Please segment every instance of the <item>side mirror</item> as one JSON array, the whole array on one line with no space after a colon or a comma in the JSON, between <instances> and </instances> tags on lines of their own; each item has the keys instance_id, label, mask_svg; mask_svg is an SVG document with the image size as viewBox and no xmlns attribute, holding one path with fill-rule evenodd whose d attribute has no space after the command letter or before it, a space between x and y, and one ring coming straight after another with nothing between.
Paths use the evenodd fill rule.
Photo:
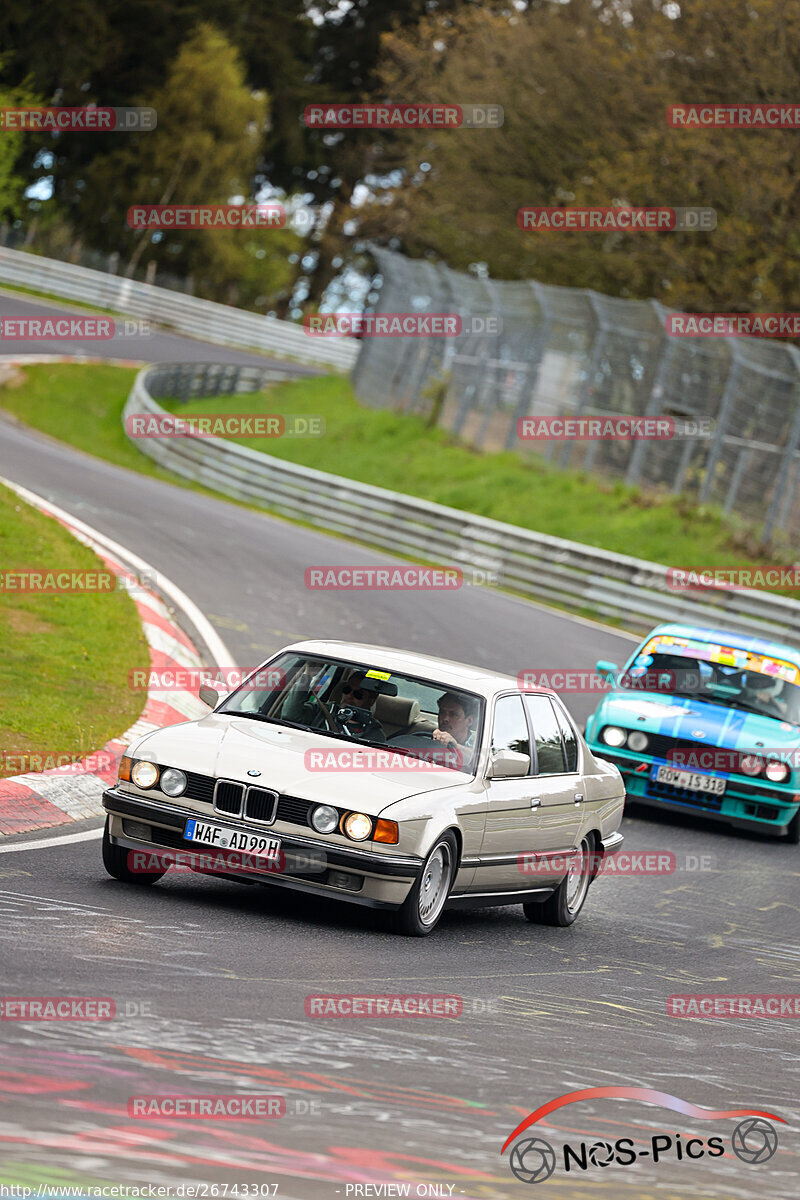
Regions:
<instances>
[{"instance_id":1,"label":"side mirror","mask_svg":"<svg viewBox=\"0 0 800 1200\"><path fill-rule=\"evenodd\" d=\"M607 660L598 660L596 663L596 672L602 677L606 679L613 684L616 682L616 678L619 668L617 664Z\"/></svg>"},{"instance_id":2,"label":"side mirror","mask_svg":"<svg viewBox=\"0 0 800 1200\"><path fill-rule=\"evenodd\" d=\"M204 685L199 688L199 698L213 710L219 702L219 694L217 690L212 687Z\"/></svg>"},{"instance_id":3,"label":"side mirror","mask_svg":"<svg viewBox=\"0 0 800 1200\"><path fill-rule=\"evenodd\" d=\"M531 763L530 755L509 750L503 749L492 754L487 771L487 777L494 778L524 777L530 773Z\"/></svg>"}]
</instances>

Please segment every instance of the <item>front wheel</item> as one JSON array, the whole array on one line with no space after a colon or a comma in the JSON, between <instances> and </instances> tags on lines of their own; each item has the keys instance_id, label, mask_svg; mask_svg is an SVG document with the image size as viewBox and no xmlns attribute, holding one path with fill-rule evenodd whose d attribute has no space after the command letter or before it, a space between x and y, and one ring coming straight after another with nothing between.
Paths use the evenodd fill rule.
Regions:
<instances>
[{"instance_id":1,"label":"front wheel","mask_svg":"<svg viewBox=\"0 0 800 1200\"><path fill-rule=\"evenodd\" d=\"M787 841L791 844L797 845L800 844L800 811L799 809L787 826L786 835Z\"/></svg>"},{"instance_id":2,"label":"front wheel","mask_svg":"<svg viewBox=\"0 0 800 1200\"><path fill-rule=\"evenodd\" d=\"M533 923L564 927L571 925L577 918L584 903L592 876L593 854L593 843L589 837L585 837L581 842L572 860L569 872L553 894L546 901L524 903L523 908L526 919Z\"/></svg>"},{"instance_id":3,"label":"front wheel","mask_svg":"<svg viewBox=\"0 0 800 1200\"><path fill-rule=\"evenodd\" d=\"M429 854L417 879L396 918L395 924L398 931L410 936L424 937L431 933L439 921L455 877L457 856L456 842L452 834L447 833L438 840Z\"/></svg>"},{"instance_id":4,"label":"front wheel","mask_svg":"<svg viewBox=\"0 0 800 1200\"><path fill-rule=\"evenodd\" d=\"M121 882L137 884L147 886L158 882L167 870L145 872L131 869L129 862L129 855L133 853L124 847L113 844L110 839L109 830L110 817L107 817L103 836L102 850L104 866L109 875Z\"/></svg>"}]
</instances>

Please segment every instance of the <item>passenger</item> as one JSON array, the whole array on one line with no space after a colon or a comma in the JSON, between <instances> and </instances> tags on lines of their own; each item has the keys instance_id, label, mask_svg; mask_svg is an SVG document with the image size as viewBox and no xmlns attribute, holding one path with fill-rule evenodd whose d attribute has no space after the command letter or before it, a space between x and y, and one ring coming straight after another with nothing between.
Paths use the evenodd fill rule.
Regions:
<instances>
[{"instance_id":1,"label":"passenger","mask_svg":"<svg viewBox=\"0 0 800 1200\"><path fill-rule=\"evenodd\" d=\"M474 751L475 731L474 727L476 716L473 703L465 697L457 693L447 692L438 700L438 725L432 735L433 739L458 752L461 763L470 764Z\"/></svg>"}]
</instances>

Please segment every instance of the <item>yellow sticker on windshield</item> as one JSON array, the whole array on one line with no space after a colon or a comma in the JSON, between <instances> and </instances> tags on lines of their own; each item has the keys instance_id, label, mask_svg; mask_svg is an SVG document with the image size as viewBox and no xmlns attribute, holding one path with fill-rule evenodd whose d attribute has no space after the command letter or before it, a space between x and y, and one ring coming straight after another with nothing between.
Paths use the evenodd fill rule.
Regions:
<instances>
[{"instance_id":1,"label":"yellow sticker on windshield","mask_svg":"<svg viewBox=\"0 0 800 1200\"><path fill-rule=\"evenodd\" d=\"M382 671L374 670L370 669L365 674L365 678L369 678L387 681L391 679L391 673Z\"/></svg>"}]
</instances>

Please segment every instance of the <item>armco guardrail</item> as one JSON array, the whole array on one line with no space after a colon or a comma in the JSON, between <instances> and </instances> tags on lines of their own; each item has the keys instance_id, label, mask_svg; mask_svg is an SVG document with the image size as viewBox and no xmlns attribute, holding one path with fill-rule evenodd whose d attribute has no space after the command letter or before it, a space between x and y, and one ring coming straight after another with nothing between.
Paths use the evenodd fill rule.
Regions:
<instances>
[{"instance_id":1,"label":"armco guardrail","mask_svg":"<svg viewBox=\"0 0 800 1200\"><path fill-rule=\"evenodd\" d=\"M287 462L222 439L194 436L177 438L136 438L134 444L163 467L231 496L381 548L444 565L475 567L498 574L501 587L573 610L588 610L640 629L668 619L706 623L789 640L800 633L800 603L776 595L748 590L722 590L702 599L668 589L666 566L549 536ZM284 377L278 370L173 364L145 368L137 376L123 414L165 414L154 397L212 394L224 379L227 392L249 391Z\"/></svg>"},{"instance_id":2,"label":"armco guardrail","mask_svg":"<svg viewBox=\"0 0 800 1200\"><path fill-rule=\"evenodd\" d=\"M310 363L348 370L354 365L361 345L352 339L329 339L310 336L298 325L103 272L19 251L0 247L0 282L19 285L150 321L213 343L254 349Z\"/></svg>"}]
</instances>

